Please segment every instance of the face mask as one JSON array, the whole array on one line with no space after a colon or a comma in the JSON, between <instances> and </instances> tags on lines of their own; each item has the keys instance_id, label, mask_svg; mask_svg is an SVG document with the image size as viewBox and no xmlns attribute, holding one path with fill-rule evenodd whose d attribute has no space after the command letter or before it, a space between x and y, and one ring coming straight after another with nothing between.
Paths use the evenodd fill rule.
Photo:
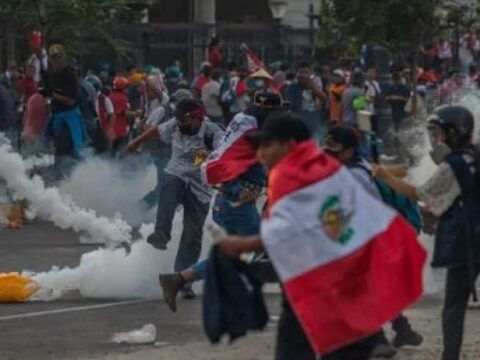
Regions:
<instances>
[{"instance_id":1,"label":"face mask","mask_svg":"<svg viewBox=\"0 0 480 360\"><path fill-rule=\"evenodd\" d=\"M185 135L190 136L194 135L198 133L198 129L194 129L191 125L178 125L178 127L181 133Z\"/></svg>"},{"instance_id":2,"label":"face mask","mask_svg":"<svg viewBox=\"0 0 480 360\"><path fill-rule=\"evenodd\" d=\"M430 155L435 164L439 165L451 151L450 147L444 143L438 143L434 145L432 145L432 150L430 153Z\"/></svg>"},{"instance_id":3,"label":"face mask","mask_svg":"<svg viewBox=\"0 0 480 360\"><path fill-rule=\"evenodd\" d=\"M265 85L265 84L264 80L258 79L259 80L255 80L254 84L255 88L259 89L264 87Z\"/></svg>"},{"instance_id":4,"label":"face mask","mask_svg":"<svg viewBox=\"0 0 480 360\"><path fill-rule=\"evenodd\" d=\"M445 142L445 136L441 128L437 126L433 125L428 127L428 133L430 141L432 148L430 155L433 161L438 165L440 164L451 151L451 149Z\"/></svg>"}]
</instances>

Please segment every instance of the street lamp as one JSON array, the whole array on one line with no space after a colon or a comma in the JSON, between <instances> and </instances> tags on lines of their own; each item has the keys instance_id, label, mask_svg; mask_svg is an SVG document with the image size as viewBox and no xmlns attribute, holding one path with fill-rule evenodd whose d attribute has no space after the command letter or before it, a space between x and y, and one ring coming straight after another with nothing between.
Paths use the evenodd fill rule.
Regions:
<instances>
[{"instance_id":1,"label":"street lamp","mask_svg":"<svg viewBox=\"0 0 480 360\"><path fill-rule=\"evenodd\" d=\"M284 18L286 11L288 7L288 1L284 0L269 0L269 6L272 13L272 14L273 19L280 23L283 18Z\"/></svg>"}]
</instances>

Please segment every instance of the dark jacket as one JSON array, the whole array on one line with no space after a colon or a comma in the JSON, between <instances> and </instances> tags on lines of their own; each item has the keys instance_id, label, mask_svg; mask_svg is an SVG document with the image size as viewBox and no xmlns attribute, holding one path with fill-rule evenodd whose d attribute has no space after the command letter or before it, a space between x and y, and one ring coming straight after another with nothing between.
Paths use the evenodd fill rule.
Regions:
<instances>
[{"instance_id":1,"label":"dark jacket","mask_svg":"<svg viewBox=\"0 0 480 360\"><path fill-rule=\"evenodd\" d=\"M441 217L438 224L433 261L432 266L437 267L445 267L450 268L469 265L468 264L473 262L480 263L480 199L479 182L480 178L475 161L467 162L464 156L465 152L454 152L447 156L446 160L453 171L462 191L462 195L457 198L452 206ZM473 226L473 233L471 237L468 237L467 226L469 218L472 222Z\"/></svg>"},{"instance_id":2,"label":"dark jacket","mask_svg":"<svg viewBox=\"0 0 480 360\"><path fill-rule=\"evenodd\" d=\"M231 341L243 336L250 330L263 330L268 321L268 315L261 291L261 283L250 271L247 264L237 259L231 259L222 254L216 245L212 249L208 259L203 299L203 322L206 333L211 343L218 343L224 334L228 334Z\"/></svg>"}]
</instances>

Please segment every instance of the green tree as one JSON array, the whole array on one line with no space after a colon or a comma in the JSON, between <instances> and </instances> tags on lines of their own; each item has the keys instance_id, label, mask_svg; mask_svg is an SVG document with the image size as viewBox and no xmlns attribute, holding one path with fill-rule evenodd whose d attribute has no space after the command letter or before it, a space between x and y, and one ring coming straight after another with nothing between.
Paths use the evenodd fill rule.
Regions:
<instances>
[{"instance_id":1,"label":"green tree","mask_svg":"<svg viewBox=\"0 0 480 360\"><path fill-rule=\"evenodd\" d=\"M113 48L121 52L126 45L114 37L112 29L116 21L125 17L135 7L148 5L151 1L147 0L140 1L124 0L0 0L0 20L9 20L14 22L18 32L26 36L33 30L38 30L42 32L45 45L57 42L65 44L67 50L76 54L84 54L100 46Z\"/></svg>"},{"instance_id":2,"label":"green tree","mask_svg":"<svg viewBox=\"0 0 480 360\"><path fill-rule=\"evenodd\" d=\"M467 7L470 11L476 1L471 4L466 5L463 0L366 0L322 0L322 13L320 17L328 20L327 26L331 26L330 32L334 34L341 34L341 38L346 40L349 47L358 50L362 44L371 44L385 46L391 53L407 55L411 60L411 73L416 74L420 50L424 43L438 35L441 31L442 12L444 18L454 17L458 22L459 14L464 14ZM412 75L414 94L416 95L416 83L417 77ZM471 16L461 16L466 21L471 21ZM414 97L414 110L416 107L416 96Z\"/></svg>"}]
</instances>

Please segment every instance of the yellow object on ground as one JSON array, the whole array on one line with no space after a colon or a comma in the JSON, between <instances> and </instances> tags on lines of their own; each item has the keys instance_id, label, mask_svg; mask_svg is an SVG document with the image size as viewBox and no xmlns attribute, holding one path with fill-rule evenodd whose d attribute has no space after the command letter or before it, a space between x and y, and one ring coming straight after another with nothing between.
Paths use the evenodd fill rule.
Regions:
<instances>
[{"instance_id":1,"label":"yellow object on ground","mask_svg":"<svg viewBox=\"0 0 480 360\"><path fill-rule=\"evenodd\" d=\"M38 290L38 286L36 282L29 277L23 276L16 272L10 273L0 273L0 302L20 302L24 301L28 299Z\"/></svg>"},{"instance_id":2,"label":"yellow object on ground","mask_svg":"<svg viewBox=\"0 0 480 360\"><path fill-rule=\"evenodd\" d=\"M7 228L12 229L19 229L23 224L25 218L24 207L22 203L20 202L16 202L11 204L10 209L7 215Z\"/></svg>"}]
</instances>

